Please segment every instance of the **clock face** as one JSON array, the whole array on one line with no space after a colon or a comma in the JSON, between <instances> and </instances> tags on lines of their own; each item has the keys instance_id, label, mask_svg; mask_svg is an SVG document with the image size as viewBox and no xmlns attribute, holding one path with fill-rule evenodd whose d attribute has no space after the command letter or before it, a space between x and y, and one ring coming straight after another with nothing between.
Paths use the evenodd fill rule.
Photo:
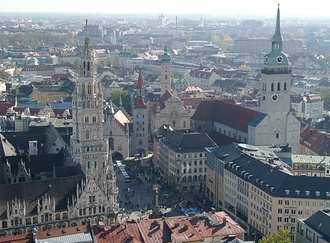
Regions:
<instances>
[{"instance_id":1,"label":"clock face","mask_svg":"<svg viewBox=\"0 0 330 243\"><path fill-rule=\"evenodd\" d=\"M267 97L264 93L261 98L262 102L266 102L266 99Z\"/></svg>"},{"instance_id":2,"label":"clock face","mask_svg":"<svg viewBox=\"0 0 330 243\"><path fill-rule=\"evenodd\" d=\"M271 99L273 102L277 102L279 99L279 95L275 93L276 94L272 94Z\"/></svg>"},{"instance_id":3,"label":"clock face","mask_svg":"<svg viewBox=\"0 0 330 243\"><path fill-rule=\"evenodd\" d=\"M276 60L278 64L282 63L283 59L283 57L282 56L278 56L276 59Z\"/></svg>"},{"instance_id":4,"label":"clock face","mask_svg":"<svg viewBox=\"0 0 330 243\"><path fill-rule=\"evenodd\" d=\"M267 64L269 61L269 57L267 56L264 57L264 62Z\"/></svg>"}]
</instances>

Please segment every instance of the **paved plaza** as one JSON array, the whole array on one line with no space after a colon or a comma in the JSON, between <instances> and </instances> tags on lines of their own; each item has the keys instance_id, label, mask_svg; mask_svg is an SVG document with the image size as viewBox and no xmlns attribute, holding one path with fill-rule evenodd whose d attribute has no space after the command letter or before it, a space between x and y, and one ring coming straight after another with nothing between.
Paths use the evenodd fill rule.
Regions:
<instances>
[{"instance_id":1,"label":"paved plaza","mask_svg":"<svg viewBox=\"0 0 330 243\"><path fill-rule=\"evenodd\" d=\"M160 211L163 215L167 216L171 216L180 215L180 205L188 201L193 199L193 195L184 194L178 193L173 192L165 186L160 185L150 181L142 181L135 178L137 177L131 176L131 182L124 182L120 175L117 175L117 185L119 189L118 201L120 205L121 210L118 217L119 222L124 222L130 220L144 219L148 218L155 206L155 196L154 185L157 185L158 189L158 203Z\"/></svg>"}]
</instances>

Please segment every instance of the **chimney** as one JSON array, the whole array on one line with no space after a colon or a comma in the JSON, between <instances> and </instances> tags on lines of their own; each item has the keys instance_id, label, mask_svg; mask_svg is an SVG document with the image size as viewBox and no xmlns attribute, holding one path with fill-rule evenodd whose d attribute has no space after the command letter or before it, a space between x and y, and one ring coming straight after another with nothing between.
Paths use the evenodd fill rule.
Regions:
<instances>
[{"instance_id":1,"label":"chimney","mask_svg":"<svg viewBox=\"0 0 330 243\"><path fill-rule=\"evenodd\" d=\"M215 214L215 210L216 211L214 207L211 207L211 214Z\"/></svg>"},{"instance_id":2,"label":"chimney","mask_svg":"<svg viewBox=\"0 0 330 243\"><path fill-rule=\"evenodd\" d=\"M227 221L226 217L223 217L223 226L226 226Z\"/></svg>"}]
</instances>

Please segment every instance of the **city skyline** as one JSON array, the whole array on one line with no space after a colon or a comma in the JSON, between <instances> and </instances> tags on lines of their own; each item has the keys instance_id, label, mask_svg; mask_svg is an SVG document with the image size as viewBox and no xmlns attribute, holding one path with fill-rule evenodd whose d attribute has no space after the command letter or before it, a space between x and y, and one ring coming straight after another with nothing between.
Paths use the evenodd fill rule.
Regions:
<instances>
[{"instance_id":1,"label":"city skyline","mask_svg":"<svg viewBox=\"0 0 330 243\"><path fill-rule=\"evenodd\" d=\"M116 14L176 14L180 15L189 14L199 14L210 15L211 17L230 16L268 17L272 19L275 15L278 2L281 7L281 14L283 18L298 17L304 18L315 17L322 18L330 16L326 8L321 6L325 5L325 1L317 0L302 3L297 0L284 1L272 0L265 1L261 0L252 0L248 1L242 0L234 0L222 3L209 0L204 0L201 5L187 0L183 0L179 1L169 0L164 4L157 4L157 2L150 0L144 0L136 1L130 0L121 2L119 1L114 4L109 2L105 2L101 0L95 0L90 4L76 0L65 1L65 0L50 1L46 0L13 0L3 2L0 11L2 13L83 13Z\"/></svg>"}]
</instances>

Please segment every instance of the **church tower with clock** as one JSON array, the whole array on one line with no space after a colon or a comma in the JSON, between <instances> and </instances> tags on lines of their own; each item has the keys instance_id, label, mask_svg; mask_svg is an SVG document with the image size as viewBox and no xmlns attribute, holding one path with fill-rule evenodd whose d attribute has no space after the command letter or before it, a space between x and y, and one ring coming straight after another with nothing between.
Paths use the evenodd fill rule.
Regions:
<instances>
[{"instance_id":1,"label":"church tower with clock","mask_svg":"<svg viewBox=\"0 0 330 243\"><path fill-rule=\"evenodd\" d=\"M266 114L266 116L262 123L264 123L259 130L258 134L254 130L254 135L252 140L256 140L254 144L265 145L289 145L292 149L293 152L299 152L300 144L300 122L294 117L290 111L291 72L288 55L283 52L283 39L280 28L280 9L278 5L276 20L275 32L271 40L272 44L272 49L264 58L264 65L261 72L260 97L260 112Z\"/></svg>"},{"instance_id":2,"label":"church tower with clock","mask_svg":"<svg viewBox=\"0 0 330 243\"><path fill-rule=\"evenodd\" d=\"M145 98L145 90L143 78L141 69L140 68L137 84L135 97L132 111L133 115L133 135L131 153L133 153L132 155L139 153L141 155L146 155L148 152L148 134L149 136L148 130L149 124L148 113L148 109Z\"/></svg>"}]
</instances>

